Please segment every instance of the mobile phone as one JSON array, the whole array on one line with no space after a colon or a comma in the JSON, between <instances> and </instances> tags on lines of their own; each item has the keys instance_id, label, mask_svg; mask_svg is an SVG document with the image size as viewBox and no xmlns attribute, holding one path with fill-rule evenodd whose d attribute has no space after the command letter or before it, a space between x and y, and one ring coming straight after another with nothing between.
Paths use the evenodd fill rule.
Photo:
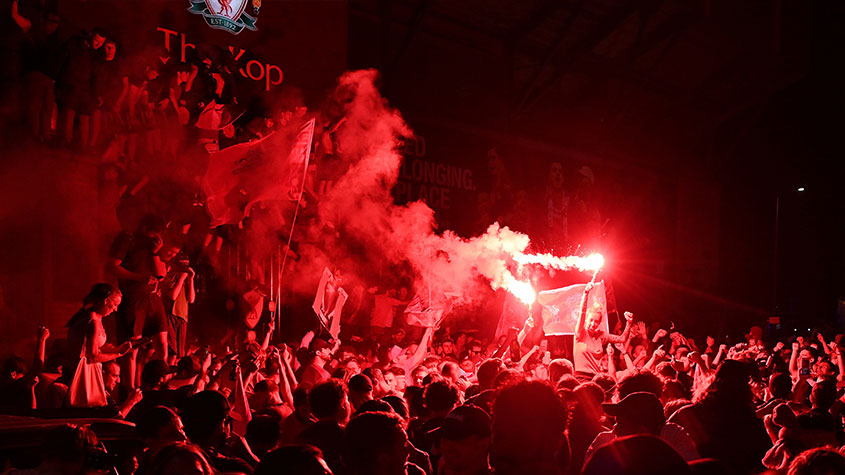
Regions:
<instances>
[{"instance_id":1,"label":"mobile phone","mask_svg":"<svg viewBox=\"0 0 845 475\"><path fill-rule=\"evenodd\" d=\"M510 343L509 347L511 360L514 362L518 362L521 358L520 346L517 340L513 339Z\"/></svg>"},{"instance_id":2,"label":"mobile phone","mask_svg":"<svg viewBox=\"0 0 845 475\"><path fill-rule=\"evenodd\" d=\"M139 339L134 341L133 340L131 346L134 348L148 348L152 343L152 338L150 337L143 337Z\"/></svg>"},{"instance_id":3,"label":"mobile phone","mask_svg":"<svg viewBox=\"0 0 845 475\"><path fill-rule=\"evenodd\" d=\"M801 358L800 362L799 371L799 375L802 376L809 376L810 374L810 360L807 358Z\"/></svg>"}]
</instances>

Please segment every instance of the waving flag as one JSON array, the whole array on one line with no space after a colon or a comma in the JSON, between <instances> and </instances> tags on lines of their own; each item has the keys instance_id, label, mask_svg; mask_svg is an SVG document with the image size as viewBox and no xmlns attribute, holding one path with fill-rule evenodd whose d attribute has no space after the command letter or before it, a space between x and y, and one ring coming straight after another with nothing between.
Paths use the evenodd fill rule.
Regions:
<instances>
[{"instance_id":1,"label":"waving flag","mask_svg":"<svg viewBox=\"0 0 845 475\"><path fill-rule=\"evenodd\" d=\"M338 286L332 273L328 268L324 268L313 303L312 308L320 320L322 326L326 328L335 339L340 334L340 322L342 309L348 298L347 292L342 288Z\"/></svg>"},{"instance_id":2,"label":"waving flag","mask_svg":"<svg viewBox=\"0 0 845 475\"><path fill-rule=\"evenodd\" d=\"M434 327L440 322L446 309L444 305L432 304L428 296L428 292L418 292L413 298L407 306L404 312L407 324L416 326L429 327Z\"/></svg>"},{"instance_id":3,"label":"waving flag","mask_svg":"<svg viewBox=\"0 0 845 475\"><path fill-rule=\"evenodd\" d=\"M529 315L529 306L523 303L510 292L504 292L504 300L502 308L502 312L500 316L495 335L497 339L503 335L507 334L511 328L520 328L524 325L525 321Z\"/></svg>"},{"instance_id":4,"label":"waving flag","mask_svg":"<svg viewBox=\"0 0 845 475\"><path fill-rule=\"evenodd\" d=\"M443 314L447 313L452 307L453 298L458 294L447 292L443 293L441 298L436 298L432 299L431 291L424 292L417 292L405 308L405 321L410 325L422 327L436 327L443 318Z\"/></svg>"},{"instance_id":5,"label":"waving flag","mask_svg":"<svg viewBox=\"0 0 845 475\"><path fill-rule=\"evenodd\" d=\"M581 302L586 284L574 284L566 287L539 292L537 302L543 306L542 314L544 322L544 332L547 336L554 335L574 334L575 328L581 309ZM594 283L587 302L588 308L597 303L601 305L604 317L603 322L605 331L609 332L604 282Z\"/></svg>"},{"instance_id":6,"label":"waving flag","mask_svg":"<svg viewBox=\"0 0 845 475\"><path fill-rule=\"evenodd\" d=\"M245 389L240 365L236 365L235 369L236 375L236 386L234 394L234 403L230 411L230 417L233 419L232 430L237 436L245 437L248 423L251 421L251 413Z\"/></svg>"},{"instance_id":7,"label":"waving flag","mask_svg":"<svg viewBox=\"0 0 845 475\"><path fill-rule=\"evenodd\" d=\"M258 201L295 201L299 200L310 157L310 151L313 138L315 120L311 119L293 133L276 132L256 141L238 144L211 154L207 171L202 181L202 189L206 197L206 205L211 218L211 227L239 222Z\"/></svg>"}]
</instances>

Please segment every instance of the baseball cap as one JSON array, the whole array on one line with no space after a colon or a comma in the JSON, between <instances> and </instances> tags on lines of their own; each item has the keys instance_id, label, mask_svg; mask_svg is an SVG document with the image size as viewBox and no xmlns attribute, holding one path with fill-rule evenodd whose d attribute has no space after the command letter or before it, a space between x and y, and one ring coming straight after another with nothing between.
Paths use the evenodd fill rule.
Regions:
<instances>
[{"instance_id":1,"label":"baseball cap","mask_svg":"<svg viewBox=\"0 0 845 475\"><path fill-rule=\"evenodd\" d=\"M198 375L201 371L201 365L193 356L187 355L179 359L176 368L176 372L183 374L187 377L192 377Z\"/></svg>"},{"instance_id":2,"label":"baseball cap","mask_svg":"<svg viewBox=\"0 0 845 475\"><path fill-rule=\"evenodd\" d=\"M366 375L362 374L356 374L349 379L348 385L348 389L351 391L366 393L373 390L373 386L371 380Z\"/></svg>"},{"instance_id":3,"label":"baseball cap","mask_svg":"<svg viewBox=\"0 0 845 475\"><path fill-rule=\"evenodd\" d=\"M663 407L659 399L654 394L647 392L635 392L628 395L617 403L606 403L602 404L604 410L608 415L625 418L629 420L640 422L644 425L651 426L665 423L665 417Z\"/></svg>"},{"instance_id":4,"label":"baseball cap","mask_svg":"<svg viewBox=\"0 0 845 475\"><path fill-rule=\"evenodd\" d=\"M489 437L492 433L492 421L489 415L485 411L474 405L463 405L455 408L445 417L440 427L428 432L428 434L435 435L450 440L462 440L474 436L480 438Z\"/></svg>"},{"instance_id":5,"label":"baseball cap","mask_svg":"<svg viewBox=\"0 0 845 475\"><path fill-rule=\"evenodd\" d=\"M678 452L658 437L651 435L638 434L619 438L598 448L586 462L581 473L585 475L596 475L610 473L617 473L663 475L678 475L694 473Z\"/></svg>"},{"instance_id":6,"label":"baseball cap","mask_svg":"<svg viewBox=\"0 0 845 475\"><path fill-rule=\"evenodd\" d=\"M142 370L141 382L152 386L161 382L169 374L170 374L176 371L163 360L151 360L145 364Z\"/></svg>"},{"instance_id":7,"label":"baseball cap","mask_svg":"<svg viewBox=\"0 0 845 475\"><path fill-rule=\"evenodd\" d=\"M323 349L331 349L332 345L325 340L320 338L316 338L312 340L309 346L309 349L314 352L319 351Z\"/></svg>"}]
</instances>

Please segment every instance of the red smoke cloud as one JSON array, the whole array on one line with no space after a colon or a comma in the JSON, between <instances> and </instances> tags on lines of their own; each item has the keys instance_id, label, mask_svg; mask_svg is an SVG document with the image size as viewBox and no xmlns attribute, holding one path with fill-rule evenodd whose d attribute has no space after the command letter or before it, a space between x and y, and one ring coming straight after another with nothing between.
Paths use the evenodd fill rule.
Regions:
<instances>
[{"instance_id":1,"label":"red smoke cloud","mask_svg":"<svg viewBox=\"0 0 845 475\"><path fill-rule=\"evenodd\" d=\"M493 289L504 288L510 290L527 303L533 301L533 289L529 288L530 264L561 269L590 267L584 258L526 254L530 244L529 237L493 223L483 235L465 239L450 231L438 232L433 212L423 201L396 206L390 191L396 183L402 158L400 148L403 139L412 133L398 111L389 106L376 87L377 71L368 70L346 72L340 79L336 95L342 98L345 122L337 137L346 170L320 204L318 225L310 230L308 240L316 244L308 247L298 271L308 273L310 277L303 275L309 284L301 290L312 291L323 265L341 269L348 279L350 274L379 285L391 279L396 269L408 269L416 290L429 289L434 293L455 293L464 301L470 301L478 292L479 277L483 277Z\"/></svg>"}]
</instances>

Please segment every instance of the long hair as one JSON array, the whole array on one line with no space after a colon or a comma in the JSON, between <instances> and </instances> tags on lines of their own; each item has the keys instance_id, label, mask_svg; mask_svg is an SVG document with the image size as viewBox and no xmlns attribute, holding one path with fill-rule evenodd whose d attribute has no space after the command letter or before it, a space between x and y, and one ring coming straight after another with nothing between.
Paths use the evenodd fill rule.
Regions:
<instances>
[{"instance_id":1,"label":"long hair","mask_svg":"<svg viewBox=\"0 0 845 475\"><path fill-rule=\"evenodd\" d=\"M82 306L78 312L69 320L65 326L69 328L75 325L87 313L82 311L101 304L104 302L110 297L120 292L120 291L110 284L106 283L98 283L93 285L89 292L82 300Z\"/></svg>"}]
</instances>

